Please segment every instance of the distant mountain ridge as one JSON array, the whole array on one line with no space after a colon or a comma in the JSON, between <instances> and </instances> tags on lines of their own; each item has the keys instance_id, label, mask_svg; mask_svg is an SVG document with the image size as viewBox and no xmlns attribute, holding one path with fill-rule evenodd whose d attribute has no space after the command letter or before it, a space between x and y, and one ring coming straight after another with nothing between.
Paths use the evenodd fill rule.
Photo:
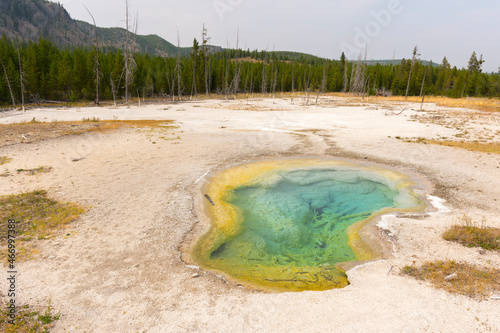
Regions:
<instances>
[{"instance_id":1,"label":"distant mountain ridge","mask_svg":"<svg viewBox=\"0 0 500 333\"><path fill-rule=\"evenodd\" d=\"M379 64L383 66L386 65L391 65L391 64L395 65L399 65L404 60L402 59L396 59L392 60L366 60L366 62L369 66L373 66ZM426 66L432 63L433 67L440 66L439 64L431 61L423 60L418 60L422 65ZM351 62L356 62L355 60L351 60ZM411 62L411 59L404 59L406 60L410 60ZM364 62L364 60L361 61Z\"/></svg>"},{"instance_id":2,"label":"distant mountain ridge","mask_svg":"<svg viewBox=\"0 0 500 333\"><path fill-rule=\"evenodd\" d=\"M47 39L60 48L85 47L90 47L94 46L95 33L93 25L83 21L73 19L61 4L45 0L0 0L0 35L4 35L9 39L17 39L22 42L36 41L40 38ZM139 35L133 36L136 44L135 51L141 53L147 53L152 56L172 57L177 55L178 47L156 35ZM111 28L98 27L99 46L114 49L124 49L126 38L126 29L117 27ZM301 61L316 61L324 59L310 54L290 51L273 51L268 53L280 57L286 57L290 60ZM366 60L367 65L375 65L400 64L402 60ZM180 47L180 54L187 57L192 51L192 47ZM209 46L212 53L220 52L227 50L217 46ZM421 61L422 64L427 65L428 61ZM350 60L351 63L357 60Z\"/></svg>"},{"instance_id":3,"label":"distant mountain ridge","mask_svg":"<svg viewBox=\"0 0 500 333\"><path fill-rule=\"evenodd\" d=\"M10 39L17 39L21 41L37 41L40 37L49 40L59 47L91 47L94 42L94 26L86 22L72 19L62 5L44 0L0 0L0 33ZM136 52L146 53L157 56L173 56L177 54L177 47L171 43L156 35L136 35ZM98 27L99 42L101 46L120 49L124 48L126 37L126 30L122 28L104 28ZM188 48L180 48L181 55L187 55L192 50ZM220 51L220 47L210 46L213 52Z\"/></svg>"}]
</instances>

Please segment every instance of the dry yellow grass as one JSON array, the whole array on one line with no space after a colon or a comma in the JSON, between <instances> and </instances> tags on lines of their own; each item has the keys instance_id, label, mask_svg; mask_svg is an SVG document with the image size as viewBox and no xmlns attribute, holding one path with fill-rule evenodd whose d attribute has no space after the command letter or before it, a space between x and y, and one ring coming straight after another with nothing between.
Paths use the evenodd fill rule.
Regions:
<instances>
[{"instance_id":1,"label":"dry yellow grass","mask_svg":"<svg viewBox=\"0 0 500 333\"><path fill-rule=\"evenodd\" d=\"M500 154L500 143L495 142L489 143L470 142L448 141L428 140L424 140L425 143L435 144L452 147L461 148L466 150L479 152L488 153Z\"/></svg>"},{"instance_id":2,"label":"dry yellow grass","mask_svg":"<svg viewBox=\"0 0 500 333\"><path fill-rule=\"evenodd\" d=\"M489 112L500 112L500 100L496 98L495 99L481 98L461 98L459 99L443 97L426 96L424 102L427 103L434 103L440 106L449 107L465 108ZM382 101L414 102L419 103L422 101L422 97L414 96L408 97L407 101L404 96L394 96L390 97L369 97L375 100Z\"/></svg>"},{"instance_id":3,"label":"dry yellow grass","mask_svg":"<svg viewBox=\"0 0 500 333\"><path fill-rule=\"evenodd\" d=\"M445 240L457 242L468 247L481 247L487 250L495 250L500 251L500 228L491 228L486 226L484 221L480 223L473 221L471 217L467 215L463 215L459 220L459 223L456 223L442 235Z\"/></svg>"},{"instance_id":4,"label":"dry yellow grass","mask_svg":"<svg viewBox=\"0 0 500 333\"><path fill-rule=\"evenodd\" d=\"M0 165L2 165L10 162L12 159L6 156L0 156Z\"/></svg>"},{"instance_id":5,"label":"dry yellow grass","mask_svg":"<svg viewBox=\"0 0 500 333\"><path fill-rule=\"evenodd\" d=\"M0 125L0 146L26 142L30 142L58 137L68 135L78 135L89 132L105 132L127 127L147 128L164 128L166 129L174 127L168 125L173 121L167 120L100 120L97 118L86 118L81 121L57 122L39 122L34 120L27 122L12 124L4 124Z\"/></svg>"},{"instance_id":6,"label":"dry yellow grass","mask_svg":"<svg viewBox=\"0 0 500 333\"><path fill-rule=\"evenodd\" d=\"M437 96L426 96L424 100L425 103L434 103L437 105L445 107L464 108L487 112L500 112L500 99L496 98L450 98ZM337 97L342 98L347 105L349 104L370 103L381 104L395 102L404 102L421 103L423 97L415 96L411 96L407 99L403 96L390 96L386 97L380 96L364 96L351 93L323 93L319 96ZM293 97L304 96L304 92L296 92L295 94L287 93L282 94L286 97ZM318 92L313 91L311 93L311 99L313 103L315 98L312 97ZM280 92L277 96L282 96Z\"/></svg>"},{"instance_id":7,"label":"dry yellow grass","mask_svg":"<svg viewBox=\"0 0 500 333\"><path fill-rule=\"evenodd\" d=\"M8 221L12 220L16 221L16 227L15 242L18 253L17 259L29 258L32 253L38 252L34 247L33 240L42 239L50 235L56 230L61 228L73 221L86 211L84 207L73 203L62 203L49 198L46 191L41 190L15 195L0 196L0 244L2 257L6 258L8 231Z\"/></svg>"},{"instance_id":8,"label":"dry yellow grass","mask_svg":"<svg viewBox=\"0 0 500 333\"><path fill-rule=\"evenodd\" d=\"M482 111L491 112L500 112L500 99L496 98L488 99L490 98L450 98L438 96L426 96L424 100L425 103L434 103L440 106L459 108L465 108ZM421 103L423 97L415 96L409 96L406 100L404 96L390 96L386 97L380 96L365 96L364 102L381 104L385 102L404 102ZM337 97L342 98L348 103L360 103L364 101L362 95L358 95L351 93L325 93L320 95L321 96ZM289 96L289 92L284 95ZM299 95L304 93L295 93ZM315 92L310 93L314 94Z\"/></svg>"},{"instance_id":9,"label":"dry yellow grass","mask_svg":"<svg viewBox=\"0 0 500 333\"><path fill-rule=\"evenodd\" d=\"M405 266L402 270L401 274L411 276L418 279L430 282L434 287L443 289L449 292L463 295L479 299L485 299L500 291L500 270L491 268L481 268L465 263L458 263L451 260L445 261L427 262L420 267L409 266Z\"/></svg>"}]
</instances>

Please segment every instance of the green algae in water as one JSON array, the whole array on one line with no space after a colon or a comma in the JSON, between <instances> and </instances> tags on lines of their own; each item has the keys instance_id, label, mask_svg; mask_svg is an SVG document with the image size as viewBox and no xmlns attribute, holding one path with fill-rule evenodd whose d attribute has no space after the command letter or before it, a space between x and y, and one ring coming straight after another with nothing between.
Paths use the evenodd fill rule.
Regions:
<instances>
[{"instance_id":1,"label":"green algae in water","mask_svg":"<svg viewBox=\"0 0 500 333\"><path fill-rule=\"evenodd\" d=\"M286 290L320 290L343 287L348 284L346 275L335 267L336 263L361 260L349 244L348 228L357 222L365 220L383 209L405 209L415 205L415 196L409 194L394 182L378 174L364 170L351 169L341 166L317 167L282 169L264 173L251 181L226 191L220 201L234 208L242 220L237 232L224 236L207 256L203 266L222 271L236 279L265 289Z\"/></svg>"}]
</instances>

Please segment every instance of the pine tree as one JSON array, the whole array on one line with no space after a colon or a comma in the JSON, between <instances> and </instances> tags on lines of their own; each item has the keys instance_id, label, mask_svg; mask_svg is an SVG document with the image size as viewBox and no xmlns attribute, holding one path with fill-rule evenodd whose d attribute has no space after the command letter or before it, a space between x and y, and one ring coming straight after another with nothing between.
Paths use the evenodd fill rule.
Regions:
<instances>
[{"instance_id":1,"label":"pine tree","mask_svg":"<svg viewBox=\"0 0 500 333\"><path fill-rule=\"evenodd\" d=\"M475 51L472 54L468 63L468 69L466 79L462 93L462 99L467 89L468 95L475 95L476 91L478 76L482 71L482 64L485 62L481 54L479 60Z\"/></svg>"},{"instance_id":2,"label":"pine tree","mask_svg":"<svg viewBox=\"0 0 500 333\"><path fill-rule=\"evenodd\" d=\"M482 65L485 61L483 59L483 55L481 54L479 59L478 60L475 50L472 54L468 64L468 68L469 72L474 73L481 73L482 71Z\"/></svg>"},{"instance_id":3,"label":"pine tree","mask_svg":"<svg viewBox=\"0 0 500 333\"><path fill-rule=\"evenodd\" d=\"M340 58L340 68L342 75L343 79L342 92L347 92L348 83L347 80L348 62L344 53L343 51Z\"/></svg>"},{"instance_id":4,"label":"pine tree","mask_svg":"<svg viewBox=\"0 0 500 333\"><path fill-rule=\"evenodd\" d=\"M197 75L197 69L199 53L199 45L198 41L194 37L191 56L192 66L192 76L193 74L192 81L192 86L191 95L192 97L194 91L195 100L196 98L197 100L197 78L196 73Z\"/></svg>"},{"instance_id":5,"label":"pine tree","mask_svg":"<svg viewBox=\"0 0 500 333\"><path fill-rule=\"evenodd\" d=\"M417 57L421 54L418 54L418 50L417 46L415 46L413 52L413 53L410 70L408 80L405 96L405 99L407 99L409 91L410 86L410 82L413 69L414 66L417 59Z\"/></svg>"}]
</instances>

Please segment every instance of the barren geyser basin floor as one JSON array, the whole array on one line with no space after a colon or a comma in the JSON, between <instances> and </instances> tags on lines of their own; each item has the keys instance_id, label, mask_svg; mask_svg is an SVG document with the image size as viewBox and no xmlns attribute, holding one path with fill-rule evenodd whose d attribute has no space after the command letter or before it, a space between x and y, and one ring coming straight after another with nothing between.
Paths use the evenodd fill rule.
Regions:
<instances>
[{"instance_id":1,"label":"barren geyser basin floor","mask_svg":"<svg viewBox=\"0 0 500 333\"><path fill-rule=\"evenodd\" d=\"M193 100L113 107L37 108L0 112L0 196L39 191L55 202L79 204L86 211L75 220L54 231L31 239L28 258L17 261L16 303L44 312L48 305L61 316L51 324L51 332L455 332L500 332L500 290L491 283L481 299L436 288L427 281L401 274L405 266L420 267L427 262L452 260L490 269L500 267L499 251L470 248L443 239L442 234L465 215L490 227L500 227L500 154L481 148L500 142L500 122L498 113L424 103L422 111L419 104L371 97L367 102L355 97L323 96L307 105L305 96L296 95L277 98L252 98L241 96L236 100ZM7 303L8 280L0 278L0 301ZM459 141L472 143L461 148L433 143ZM437 276L444 284L455 284L446 276L460 271Z\"/></svg>"}]
</instances>

